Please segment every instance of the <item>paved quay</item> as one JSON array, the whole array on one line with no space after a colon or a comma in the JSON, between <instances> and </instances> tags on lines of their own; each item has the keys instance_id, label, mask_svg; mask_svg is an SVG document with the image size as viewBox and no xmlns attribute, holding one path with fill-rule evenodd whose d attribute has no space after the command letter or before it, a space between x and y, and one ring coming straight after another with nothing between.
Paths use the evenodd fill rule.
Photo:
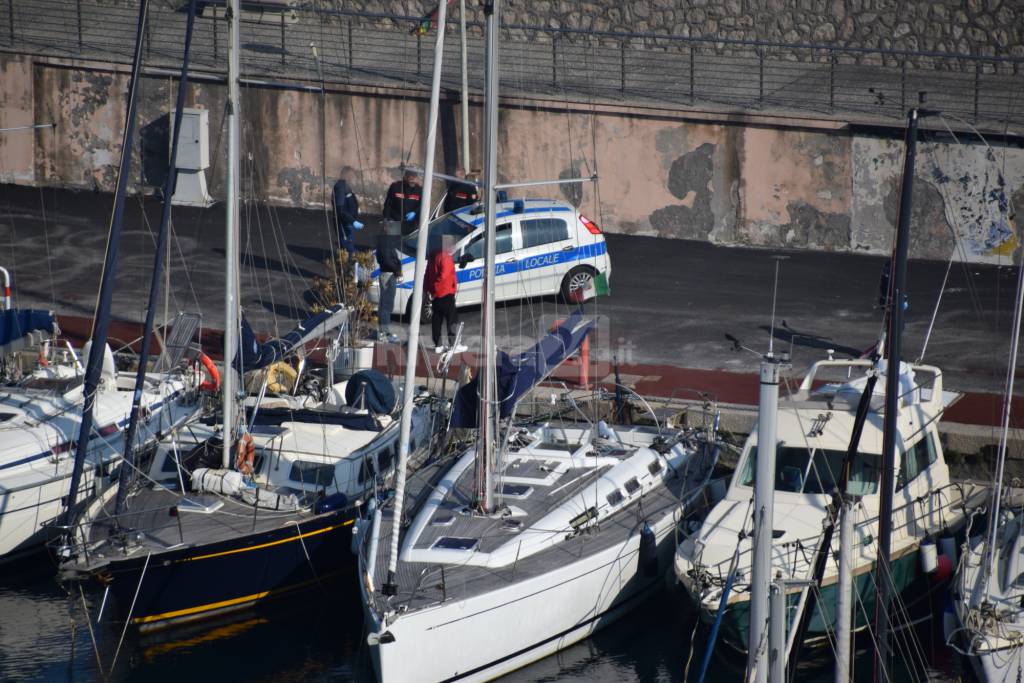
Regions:
<instances>
[{"instance_id":1,"label":"paved quay","mask_svg":"<svg viewBox=\"0 0 1024 683\"><path fill-rule=\"evenodd\" d=\"M724 335L729 332L753 350L764 351L769 341L775 263L781 263L774 336L777 351L792 349L794 381L831 348L840 356L870 347L881 326L876 294L884 258L854 254L732 248L697 242L609 234L607 238L613 266L611 295L589 305L599 322L592 349L594 380L608 380L616 357L622 379L642 393L686 396L708 393L724 404L747 406L757 403L756 355L734 350ZM0 264L12 271L16 305L53 308L70 336L85 337L95 302L112 199L109 194L0 185ZM942 367L946 388L966 394L947 414L946 420L992 430L999 420L1016 274L1012 267L953 264L923 361ZM307 310L311 277L324 272L323 262L328 252L328 219L322 210L283 209L247 202L243 214L241 281L246 314L258 332L269 335L287 331ZM175 208L168 310L199 310L204 316L206 343L214 344L223 325L223 205L205 209ZM153 198L129 197L114 303L116 339L133 340L144 310L160 203ZM919 356L947 268L943 262L912 261L908 267L910 300L905 346L910 357ZM552 297L499 305L497 330L505 348L523 348L568 308ZM461 311L471 349L479 333L479 311ZM379 229L370 215L356 243L371 247Z\"/></svg>"}]
</instances>

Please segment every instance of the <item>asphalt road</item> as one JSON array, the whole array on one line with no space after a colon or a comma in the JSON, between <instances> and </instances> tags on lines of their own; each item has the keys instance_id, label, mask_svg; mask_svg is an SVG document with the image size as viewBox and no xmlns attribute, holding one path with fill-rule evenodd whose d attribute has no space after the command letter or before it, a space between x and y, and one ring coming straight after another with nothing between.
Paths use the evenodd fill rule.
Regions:
<instances>
[{"instance_id":1,"label":"asphalt road","mask_svg":"<svg viewBox=\"0 0 1024 683\"><path fill-rule=\"evenodd\" d=\"M659 238L607 235L612 262L611 295L587 305L600 319L594 352L605 359L614 354L621 362L754 372L758 362L754 354L734 351L723 335L730 333L758 352L768 348L775 263L780 263L775 335L776 348L793 346L794 369L797 374L832 348L841 354L869 347L878 335L882 315L876 304L883 258L862 255L738 248ZM0 185L0 265L11 270L17 306L47 307L67 315L92 316L113 200L112 195ZM328 231L323 211L272 208L252 203L243 210L243 266L240 274L245 312L259 333L284 332L305 313L310 278L324 272ZM1001 391L1006 364L1016 272L1014 268L953 264L924 360L944 368L949 388L977 391ZM200 310L208 327L220 328L223 321L224 226L222 205L208 209L174 208L169 310ZM115 316L128 321L143 320L161 203L132 196L128 203L114 302ZM908 269L910 302L904 348L907 354L918 358L947 267L942 262L911 261ZM567 306L552 297L500 305L497 323L499 339L507 347L523 347L556 317L567 313ZM462 309L470 347L479 331L479 311ZM357 235L359 244L372 245L377 229L369 216L367 228Z\"/></svg>"}]
</instances>

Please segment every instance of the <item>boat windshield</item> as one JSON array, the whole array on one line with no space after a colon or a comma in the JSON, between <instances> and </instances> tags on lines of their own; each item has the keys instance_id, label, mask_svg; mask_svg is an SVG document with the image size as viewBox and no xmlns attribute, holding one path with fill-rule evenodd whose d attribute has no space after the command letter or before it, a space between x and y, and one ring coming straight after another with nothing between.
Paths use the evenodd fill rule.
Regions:
<instances>
[{"instance_id":1,"label":"boat windshield","mask_svg":"<svg viewBox=\"0 0 1024 683\"><path fill-rule=\"evenodd\" d=\"M834 490L841 474L840 470L846 451L816 449L780 444L777 449L775 475L775 490L809 494L829 494ZM880 456L876 454L858 453L852 463L847 492L854 495L869 495L877 492L880 467ZM755 476L757 447L752 446L740 482L744 485L753 485Z\"/></svg>"},{"instance_id":2,"label":"boat windshield","mask_svg":"<svg viewBox=\"0 0 1024 683\"><path fill-rule=\"evenodd\" d=\"M428 254L442 245L442 237L447 236L451 237L452 245L475 230L475 226L457 217L453 214L448 214L432 222L428 229L428 241L427 250ZM419 229L415 230L402 240L402 250L406 255L415 256Z\"/></svg>"}]
</instances>

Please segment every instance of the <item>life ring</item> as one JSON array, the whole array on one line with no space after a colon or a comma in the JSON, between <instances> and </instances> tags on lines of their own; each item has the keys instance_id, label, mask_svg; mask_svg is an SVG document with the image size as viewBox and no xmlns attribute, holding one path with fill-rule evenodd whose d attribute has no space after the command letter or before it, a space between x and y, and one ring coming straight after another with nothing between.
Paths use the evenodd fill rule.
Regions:
<instances>
[{"instance_id":1,"label":"life ring","mask_svg":"<svg viewBox=\"0 0 1024 683\"><path fill-rule=\"evenodd\" d=\"M244 432L236 443L236 458L235 465L237 470L244 475L250 476L254 473L255 450L255 445L251 436L248 432Z\"/></svg>"},{"instance_id":2,"label":"life ring","mask_svg":"<svg viewBox=\"0 0 1024 683\"><path fill-rule=\"evenodd\" d=\"M205 392L214 393L218 391L221 385L221 380L219 372L216 366L210 358L204 353L200 352L198 359L209 378L200 383L198 389Z\"/></svg>"},{"instance_id":3,"label":"life ring","mask_svg":"<svg viewBox=\"0 0 1024 683\"><path fill-rule=\"evenodd\" d=\"M267 392L274 394L286 394L290 393L296 382L298 375L297 371L289 364L281 360L270 365L266 370L266 374Z\"/></svg>"}]
</instances>

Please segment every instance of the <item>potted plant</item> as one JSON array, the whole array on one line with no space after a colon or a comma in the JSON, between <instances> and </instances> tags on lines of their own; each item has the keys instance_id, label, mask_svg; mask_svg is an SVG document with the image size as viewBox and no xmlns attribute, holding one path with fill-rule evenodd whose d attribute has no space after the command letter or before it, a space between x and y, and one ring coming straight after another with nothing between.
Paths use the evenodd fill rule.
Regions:
<instances>
[{"instance_id":1,"label":"potted plant","mask_svg":"<svg viewBox=\"0 0 1024 683\"><path fill-rule=\"evenodd\" d=\"M335 362L335 372L347 376L363 369L371 368L373 364L377 322L376 307L369 301L368 294L371 273L376 266L373 253L369 251L356 251L350 256L347 251L340 249L323 262L328 275L313 277L313 291L316 298L311 310L318 312L329 306L343 302L349 310L348 327L342 338L343 347Z\"/></svg>"}]
</instances>

